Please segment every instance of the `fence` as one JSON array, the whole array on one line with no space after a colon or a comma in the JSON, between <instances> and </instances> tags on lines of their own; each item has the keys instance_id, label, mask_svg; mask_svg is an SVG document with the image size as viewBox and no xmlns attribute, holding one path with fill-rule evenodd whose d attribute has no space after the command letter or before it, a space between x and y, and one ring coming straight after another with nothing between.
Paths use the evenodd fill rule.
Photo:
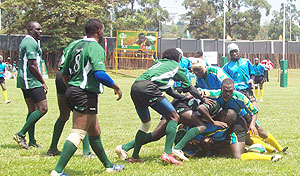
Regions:
<instances>
[{"instance_id":1,"label":"fence","mask_svg":"<svg viewBox=\"0 0 300 176\"><path fill-rule=\"evenodd\" d=\"M185 39L177 38L174 39L158 38L158 57L160 58L163 51L169 48L180 48L183 50L185 57L190 57L194 56L196 51L201 50L205 52L212 51L216 51L220 59L223 53L223 40L217 39ZM269 58L274 64L274 68L279 68L279 61L283 58L282 51L282 41L274 41L226 41L225 49L231 43L237 43L240 49L240 55L243 57L248 58L252 61L256 57L263 59ZM10 35L0 34L0 53L6 59L9 55L14 60L18 61L18 52L20 43L24 37L24 35ZM287 41L285 45L286 47L286 52L285 59L287 59L289 68L300 68L300 42L289 42ZM149 68L154 62L150 60L143 60L141 56L136 59L130 59L118 60L118 67L123 68L132 69ZM50 73L52 69L54 72L62 51L51 51L47 52L43 52L43 57ZM115 66L114 52L115 50L116 38L109 38L107 40L107 48L106 65L108 69L113 69ZM41 43L43 49L43 43L52 41L50 36L42 36ZM218 65L220 65L220 60L218 58ZM228 55L226 49L226 57ZM103 47L104 42L102 44Z\"/></svg>"}]
</instances>

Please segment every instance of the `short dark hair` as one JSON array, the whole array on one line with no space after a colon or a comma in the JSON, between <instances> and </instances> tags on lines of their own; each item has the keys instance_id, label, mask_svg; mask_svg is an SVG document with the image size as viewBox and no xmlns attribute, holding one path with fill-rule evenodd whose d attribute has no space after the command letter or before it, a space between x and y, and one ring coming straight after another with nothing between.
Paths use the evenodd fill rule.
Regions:
<instances>
[{"instance_id":1,"label":"short dark hair","mask_svg":"<svg viewBox=\"0 0 300 176\"><path fill-rule=\"evenodd\" d=\"M203 51L201 50L196 51L196 54L201 56L200 57L204 56L203 55Z\"/></svg>"},{"instance_id":2,"label":"short dark hair","mask_svg":"<svg viewBox=\"0 0 300 176\"><path fill-rule=\"evenodd\" d=\"M145 37L145 34L143 33L141 33L137 36L139 37L144 35Z\"/></svg>"},{"instance_id":3,"label":"short dark hair","mask_svg":"<svg viewBox=\"0 0 300 176\"><path fill-rule=\"evenodd\" d=\"M34 26L34 24L38 23L39 24L37 21L29 21L27 24L26 29L27 27L27 31L30 31Z\"/></svg>"},{"instance_id":4,"label":"short dark hair","mask_svg":"<svg viewBox=\"0 0 300 176\"><path fill-rule=\"evenodd\" d=\"M100 20L96 19L89 19L85 25L85 30L86 34L93 34L97 32L98 30L103 28L103 24Z\"/></svg>"},{"instance_id":5,"label":"short dark hair","mask_svg":"<svg viewBox=\"0 0 300 176\"><path fill-rule=\"evenodd\" d=\"M165 50L162 55L162 58L167 59L173 60L177 62L179 62L179 60L180 52L175 48L171 48L166 50Z\"/></svg>"},{"instance_id":6,"label":"short dark hair","mask_svg":"<svg viewBox=\"0 0 300 176\"><path fill-rule=\"evenodd\" d=\"M234 84L233 80L229 78L225 78L222 82L222 88L224 84L225 85L233 85L231 84L235 85Z\"/></svg>"}]
</instances>

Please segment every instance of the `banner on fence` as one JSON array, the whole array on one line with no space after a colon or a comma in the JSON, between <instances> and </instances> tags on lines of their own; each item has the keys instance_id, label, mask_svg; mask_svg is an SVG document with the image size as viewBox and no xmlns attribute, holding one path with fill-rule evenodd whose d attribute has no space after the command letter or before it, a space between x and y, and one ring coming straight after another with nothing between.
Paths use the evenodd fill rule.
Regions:
<instances>
[{"instance_id":1,"label":"banner on fence","mask_svg":"<svg viewBox=\"0 0 300 176\"><path fill-rule=\"evenodd\" d=\"M157 32L141 31L117 31L117 49L122 49L133 50L142 51L142 52L146 51L150 51L155 52L157 49L157 40L158 36Z\"/></svg>"}]
</instances>

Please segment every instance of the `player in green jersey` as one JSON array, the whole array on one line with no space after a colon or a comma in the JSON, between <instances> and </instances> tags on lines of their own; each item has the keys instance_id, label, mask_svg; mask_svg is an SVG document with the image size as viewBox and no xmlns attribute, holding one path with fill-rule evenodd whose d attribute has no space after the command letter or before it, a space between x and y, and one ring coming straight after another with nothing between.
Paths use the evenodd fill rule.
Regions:
<instances>
[{"instance_id":1,"label":"player in green jersey","mask_svg":"<svg viewBox=\"0 0 300 176\"><path fill-rule=\"evenodd\" d=\"M62 55L61 55L57 73L56 72L56 77L55 81L57 94L57 101L59 109L59 116L55 123L52 138L51 144L49 150L47 151L47 155L52 156L60 155L61 152L57 149L57 145L60 137L64 128L66 122L69 120L70 112L71 111L67 103L67 99L65 95L65 92L67 88L63 81L61 69L62 69L64 64L65 58L67 58L70 51L76 44L82 40L83 39L79 39L74 41L67 46L63 51ZM83 156L88 157L86 158L95 157L95 156L91 151L90 152L88 135L87 134L82 143L83 145Z\"/></svg>"},{"instance_id":2,"label":"player in green jersey","mask_svg":"<svg viewBox=\"0 0 300 176\"><path fill-rule=\"evenodd\" d=\"M100 131L97 114L98 94L103 92L102 84L113 89L118 96L117 100L120 100L122 96L122 92L118 85L105 73L105 54L104 50L100 44L103 38L104 30L104 26L101 21L94 19L89 19L85 26L86 38L76 44L72 49L66 60L62 70L64 82L68 84L68 87L66 91L66 96L70 107L73 111L73 124L71 133L67 138L58 162L55 168L50 175L53 176L64 175L63 170L75 152L88 131L90 144L93 150L105 167L106 172L114 172L124 170L124 165L120 165L112 164L106 155L100 136Z\"/></svg>"},{"instance_id":3,"label":"player in green jersey","mask_svg":"<svg viewBox=\"0 0 300 176\"><path fill-rule=\"evenodd\" d=\"M186 88L193 96L204 101L205 101L196 89L192 86L185 73L181 66L179 64L181 54L174 48L165 50L162 57L159 61L140 76L136 80L133 84L131 88L131 97L134 103L136 111L142 122L142 124L137 133L135 139L135 145L132 157L129 160L129 162L142 162L139 158L139 152L148 131L151 125L151 120L149 110L148 108L149 106L160 114L167 118L169 120L166 129L166 138L165 149L160 159L173 164L182 165L182 163L176 160L171 154L174 141L176 133L176 129L178 122L179 116L176 111L172 105L162 92L166 91L165 92L171 96L178 99L182 99L186 98L184 95L180 94L172 89L174 81L181 81L182 88ZM206 100L207 103L211 104L213 102L209 102Z\"/></svg>"},{"instance_id":4,"label":"player in green jersey","mask_svg":"<svg viewBox=\"0 0 300 176\"><path fill-rule=\"evenodd\" d=\"M22 41L20 45L19 58L19 66L17 80L17 88L21 88L28 109L28 113L25 124L21 130L12 137L22 148L28 149L29 148L26 142L25 137L26 132L28 131L29 137L29 146L36 147L41 147L36 142L34 135L35 127L35 123L44 115L45 115L48 109L46 95L48 88L41 74L41 71L39 65L41 60L42 52L41 48L39 46L37 41L40 40L41 34L41 26L38 22L30 21L27 25L27 29L28 33Z\"/></svg>"}]
</instances>

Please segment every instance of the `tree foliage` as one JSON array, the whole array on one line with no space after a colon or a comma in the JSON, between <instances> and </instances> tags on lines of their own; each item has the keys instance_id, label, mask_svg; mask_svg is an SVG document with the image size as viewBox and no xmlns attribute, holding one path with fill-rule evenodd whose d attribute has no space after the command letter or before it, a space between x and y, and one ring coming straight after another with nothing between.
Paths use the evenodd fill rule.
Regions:
<instances>
[{"instance_id":1,"label":"tree foliage","mask_svg":"<svg viewBox=\"0 0 300 176\"><path fill-rule=\"evenodd\" d=\"M244 39L254 39L258 32L260 28L261 13L263 9L268 16L271 7L266 0L228 0L225 2L226 8L226 30L227 34L233 38ZM188 10L186 16L190 21L190 25L188 29L192 32L193 36L206 38L214 38L222 36L223 22L223 0L214 0L210 1L202 0L185 0L184 5Z\"/></svg>"}]
</instances>

